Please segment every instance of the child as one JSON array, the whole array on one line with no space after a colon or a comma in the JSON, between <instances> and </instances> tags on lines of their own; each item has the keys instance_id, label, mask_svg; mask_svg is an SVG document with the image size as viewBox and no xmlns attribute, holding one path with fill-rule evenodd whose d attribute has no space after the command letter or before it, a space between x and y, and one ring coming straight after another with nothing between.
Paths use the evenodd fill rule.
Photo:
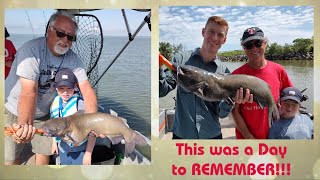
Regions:
<instances>
[{"instance_id":1,"label":"child","mask_svg":"<svg viewBox=\"0 0 320 180\"><path fill-rule=\"evenodd\" d=\"M299 113L300 105L303 96L300 91L296 88L292 87L287 87L281 92L280 99L280 119L274 122L269 132L268 139L311 139L313 136L313 121L306 115Z\"/></svg>"},{"instance_id":2,"label":"child","mask_svg":"<svg viewBox=\"0 0 320 180\"><path fill-rule=\"evenodd\" d=\"M84 103L82 99L79 95L74 93L75 91L75 86L77 83L77 78L70 69L62 69L58 71L55 77L55 81L54 86L58 94L55 98L51 106L50 110L50 114L51 118L61 117L65 117L71 115L75 113L79 110L84 110ZM91 157L94 146L96 139L93 135L89 135L88 140L84 141L78 146L74 146L64 141L59 138L54 138L53 140L52 153L58 153L60 157L60 161L62 165L91 165Z\"/></svg>"}]
</instances>

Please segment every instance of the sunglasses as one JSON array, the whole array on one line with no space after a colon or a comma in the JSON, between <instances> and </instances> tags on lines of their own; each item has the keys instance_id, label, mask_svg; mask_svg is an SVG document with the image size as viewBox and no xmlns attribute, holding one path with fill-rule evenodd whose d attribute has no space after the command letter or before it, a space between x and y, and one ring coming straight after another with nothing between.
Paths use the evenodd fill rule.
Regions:
<instances>
[{"instance_id":1,"label":"sunglasses","mask_svg":"<svg viewBox=\"0 0 320 180\"><path fill-rule=\"evenodd\" d=\"M50 26L55 30L57 37L61 38L65 38L63 37L67 36L67 39L70 41L76 41L76 36L68 35L70 34L65 34L65 33L60 31L55 28L56 27Z\"/></svg>"},{"instance_id":2,"label":"sunglasses","mask_svg":"<svg viewBox=\"0 0 320 180\"><path fill-rule=\"evenodd\" d=\"M243 44L243 47L246 49L252 49L254 45L256 48L260 48L262 46L263 42L263 40L257 40L252 43L252 41L249 41Z\"/></svg>"}]
</instances>

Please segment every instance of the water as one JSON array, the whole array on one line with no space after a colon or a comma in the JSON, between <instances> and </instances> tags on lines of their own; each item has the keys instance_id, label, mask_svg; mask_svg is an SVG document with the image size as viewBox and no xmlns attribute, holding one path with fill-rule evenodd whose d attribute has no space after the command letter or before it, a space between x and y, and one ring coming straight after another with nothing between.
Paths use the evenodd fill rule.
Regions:
<instances>
[{"instance_id":1,"label":"water","mask_svg":"<svg viewBox=\"0 0 320 180\"><path fill-rule=\"evenodd\" d=\"M306 108L308 112L313 113L313 108L314 96L313 91L314 87L313 76L314 78L313 69L313 61L274 61L284 66L289 76L295 87L296 87L300 90L302 90L306 88L308 88L303 94L307 95L309 98L309 100L302 102L302 106ZM167 108L173 108L174 106L174 102L173 97L175 97L176 93L175 91L171 91L166 97L160 98L160 109ZM230 70L231 72L245 63L246 62L223 62Z\"/></svg>"},{"instance_id":2,"label":"water","mask_svg":"<svg viewBox=\"0 0 320 180\"><path fill-rule=\"evenodd\" d=\"M150 59L151 55L151 44L150 37L137 37L127 48L119 58L115 62L99 82L98 84L99 104L105 107L109 107L118 112L119 116L126 118L130 127L140 132L150 138L151 128L150 130L151 108L151 61ZM127 37L106 37L104 40L104 48L98 65L100 74L102 73L127 41Z\"/></svg>"},{"instance_id":3,"label":"water","mask_svg":"<svg viewBox=\"0 0 320 180\"><path fill-rule=\"evenodd\" d=\"M110 108L117 112L119 116L126 118L130 127L133 129L138 131L150 139L151 133L151 70L151 41L150 37L136 37L129 45L98 83L98 103L104 107ZM100 60L98 63L99 73L102 73L120 50L128 40L128 37L104 37L104 44ZM11 34L10 38L13 42L17 49L25 42L34 38L33 35L20 35ZM151 152L145 152L149 158Z\"/></svg>"}]
</instances>

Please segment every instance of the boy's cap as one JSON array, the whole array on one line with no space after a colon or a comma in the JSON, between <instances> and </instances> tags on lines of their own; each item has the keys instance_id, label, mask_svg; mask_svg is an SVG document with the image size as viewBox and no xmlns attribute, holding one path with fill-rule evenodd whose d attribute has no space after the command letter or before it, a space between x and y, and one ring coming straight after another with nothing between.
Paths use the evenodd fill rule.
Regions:
<instances>
[{"instance_id":1,"label":"boy's cap","mask_svg":"<svg viewBox=\"0 0 320 180\"><path fill-rule=\"evenodd\" d=\"M55 77L55 81L54 86L56 88L63 85L73 88L74 88L75 84L78 82L76 77L72 71L73 70L67 69L62 69L58 71Z\"/></svg>"},{"instance_id":2,"label":"boy's cap","mask_svg":"<svg viewBox=\"0 0 320 180\"><path fill-rule=\"evenodd\" d=\"M251 27L245 30L241 39L241 44L243 44L251 40L261 40L265 39L263 31L260 28L256 27Z\"/></svg>"},{"instance_id":3,"label":"boy's cap","mask_svg":"<svg viewBox=\"0 0 320 180\"><path fill-rule=\"evenodd\" d=\"M288 99L293 100L299 103L300 105L301 101L302 97L303 97L301 91L294 87L288 87L284 89L283 89L280 96L280 101L288 100L290 100Z\"/></svg>"}]
</instances>

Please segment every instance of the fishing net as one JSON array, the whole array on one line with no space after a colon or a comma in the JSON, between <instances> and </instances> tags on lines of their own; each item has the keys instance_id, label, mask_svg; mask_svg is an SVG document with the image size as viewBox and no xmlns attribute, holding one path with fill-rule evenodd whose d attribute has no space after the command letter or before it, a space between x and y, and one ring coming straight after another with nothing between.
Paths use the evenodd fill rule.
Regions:
<instances>
[{"instance_id":1,"label":"fishing net","mask_svg":"<svg viewBox=\"0 0 320 180\"><path fill-rule=\"evenodd\" d=\"M73 43L72 50L79 56L83 63L87 71L87 74L90 82L93 86L95 84L99 76L98 68L97 64L99 60L103 46L103 34L101 26L98 18L93 15L85 14L75 14L75 18L77 19L79 28L77 34L77 40ZM98 86L97 84L93 88L98 96Z\"/></svg>"}]
</instances>

